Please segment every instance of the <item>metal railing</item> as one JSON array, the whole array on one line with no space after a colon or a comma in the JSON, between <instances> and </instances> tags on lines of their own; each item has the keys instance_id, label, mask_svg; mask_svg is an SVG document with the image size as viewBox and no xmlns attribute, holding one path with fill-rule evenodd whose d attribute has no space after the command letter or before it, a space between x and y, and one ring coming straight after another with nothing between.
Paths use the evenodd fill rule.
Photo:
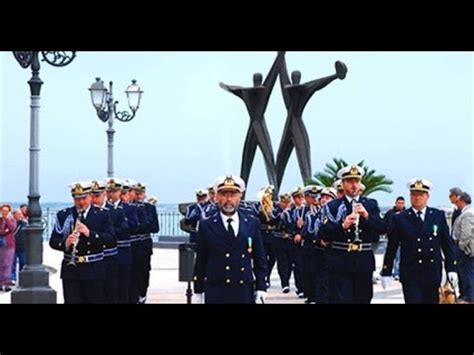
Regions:
<instances>
[{"instance_id":1,"label":"metal railing","mask_svg":"<svg viewBox=\"0 0 474 355\"><path fill-rule=\"evenodd\" d=\"M159 238L164 236L169 237L177 237L188 236L188 234L180 229L180 221L183 216L178 212L168 212L158 211L158 218L160 229L159 233L153 234L153 241L159 241ZM42 220L43 225L44 229L43 234L43 240L48 241L50 237L53 230L56 219L56 215L59 210L49 208L43 211Z\"/></svg>"},{"instance_id":2,"label":"metal railing","mask_svg":"<svg viewBox=\"0 0 474 355\"><path fill-rule=\"evenodd\" d=\"M153 234L153 241L158 242L160 237L185 237L189 236L187 233L180 229L180 220L184 217L179 212L167 211L158 211L158 217L160 228L159 233ZM43 236L43 240L49 240L56 219L56 215L59 210L47 208L47 209L43 211L42 221L44 229ZM450 227L451 223L452 211L445 209L445 213L448 224ZM385 207L382 212L382 216L389 209Z\"/></svg>"}]
</instances>

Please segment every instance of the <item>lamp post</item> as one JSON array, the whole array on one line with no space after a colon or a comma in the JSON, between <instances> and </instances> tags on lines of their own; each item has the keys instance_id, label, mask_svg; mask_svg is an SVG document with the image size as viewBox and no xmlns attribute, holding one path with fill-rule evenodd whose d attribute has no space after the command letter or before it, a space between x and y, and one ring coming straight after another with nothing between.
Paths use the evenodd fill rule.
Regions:
<instances>
[{"instance_id":1,"label":"lamp post","mask_svg":"<svg viewBox=\"0 0 474 355\"><path fill-rule=\"evenodd\" d=\"M89 89L90 90L92 103L97 112L97 116L104 122L108 122L108 128L106 131L108 139L108 154L107 177L114 177L113 156L113 139L115 131L113 127L114 118L124 122L131 121L135 116L135 114L139 107L141 96L143 92L140 87L136 84L136 80L132 80L132 84L128 86L125 92L127 95L129 106L132 112L132 115L126 111L117 112L116 108L118 101L114 102L113 95L113 82L109 81L109 91L104 85L100 78L96 78L96 82L93 83Z\"/></svg>"},{"instance_id":2,"label":"lamp post","mask_svg":"<svg viewBox=\"0 0 474 355\"><path fill-rule=\"evenodd\" d=\"M58 51L14 51L14 56L22 68L27 68L31 66L32 76L28 83L30 87L31 98L30 126L29 185L28 205L29 223L26 229L26 264L19 276L19 285L11 294L11 303L56 303L56 291L49 286L49 274L43 264L43 232L44 228L41 220L42 214L40 203L39 184L39 123L40 91L43 83L39 77L40 63L40 54L43 60L54 67L62 67L71 63L76 56L76 52Z\"/></svg>"}]
</instances>

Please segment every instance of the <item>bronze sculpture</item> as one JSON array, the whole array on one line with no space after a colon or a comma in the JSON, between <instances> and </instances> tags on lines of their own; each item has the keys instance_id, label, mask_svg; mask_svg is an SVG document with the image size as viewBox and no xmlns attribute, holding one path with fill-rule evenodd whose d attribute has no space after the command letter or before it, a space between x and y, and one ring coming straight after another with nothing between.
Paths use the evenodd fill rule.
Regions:
<instances>
[{"instance_id":1,"label":"bronze sculpture","mask_svg":"<svg viewBox=\"0 0 474 355\"><path fill-rule=\"evenodd\" d=\"M220 87L230 92L243 100L250 116L250 122L244 144L240 175L244 181L248 182L257 147L259 146L263 155L268 179L270 184L276 186L277 182L276 168L273 150L271 141L266 124L264 114L268 104L269 99L278 75L281 63L284 59L284 52L279 52L278 55L265 79L262 84L262 74L258 73L254 74L252 87L245 87L229 85L220 83Z\"/></svg>"},{"instance_id":2,"label":"bronze sculpture","mask_svg":"<svg viewBox=\"0 0 474 355\"><path fill-rule=\"evenodd\" d=\"M289 158L293 149L295 149L300 170L301 176L304 182L311 178L311 158L310 143L307 131L303 121L302 114L304 109L308 102L315 92L322 89L336 79L344 79L347 72L347 68L343 62L339 61L335 62L336 73L332 75L301 84L301 73L293 70L290 81L285 60L280 65L280 82L286 108L288 113L279 148L277 155L276 165L277 177L277 186L280 187Z\"/></svg>"}]
</instances>

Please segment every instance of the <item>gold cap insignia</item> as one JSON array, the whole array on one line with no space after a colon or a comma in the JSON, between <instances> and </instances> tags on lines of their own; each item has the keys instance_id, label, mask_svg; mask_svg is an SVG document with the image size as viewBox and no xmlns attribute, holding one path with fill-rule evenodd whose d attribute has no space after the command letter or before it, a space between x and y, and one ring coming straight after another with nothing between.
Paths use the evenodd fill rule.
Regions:
<instances>
[{"instance_id":1,"label":"gold cap insignia","mask_svg":"<svg viewBox=\"0 0 474 355\"><path fill-rule=\"evenodd\" d=\"M296 187L298 188L295 188L291 194L292 196L301 195L303 194L303 189L300 187Z\"/></svg>"},{"instance_id":2,"label":"gold cap insignia","mask_svg":"<svg viewBox=\"0 0 474 355\"><path fill-rule=\"evenodd\" d=\"M359 171L356 166L353 165L350 170L350 175L359 175Z\"/></svg>"},{"instance_id":3,"label":"gold cap insignia","mask_svg":"<svg viewBox=\"0 0 474 355\"><path fill-rule=\"evenodd\" d=\"M76 194L82 194L84 192L82 186L79 183L75 184L75 185L73 189L73 193Z\"/></svg>"},{"instance_id":4,"label":"gold cap insignia","mask_svg":"<svg viewBox=\"0 0 474 355\"><path fill-rule=\"evenodd\" d=\"M423 189L423 184L421 180L417 180L414 185L414 188L417 189Z\"/></svg>"},{"instance_id":5,"label":"gold cap insignia","mask_svg":"<svg viewBox=\"0 0 474 355\"><path fill-rule=\"evenodd\" d=\"M224 181L224 186L229 187L234 187L235 185L235 183L232 177L233 176L226 176L225 180Z\"/></svg>"},{"instance_id":6,"label":"gold cap insignia","mask_svg":"<svg viewBox=\"0 0 474 355\"><path fill-rule=\"evenodd\" d=\"M291 196L287 193L283 193L285 194L280 195L280 200L283 202L287 201L286 202L292 201L291 200Z\"/></svg>"}]
</instances>

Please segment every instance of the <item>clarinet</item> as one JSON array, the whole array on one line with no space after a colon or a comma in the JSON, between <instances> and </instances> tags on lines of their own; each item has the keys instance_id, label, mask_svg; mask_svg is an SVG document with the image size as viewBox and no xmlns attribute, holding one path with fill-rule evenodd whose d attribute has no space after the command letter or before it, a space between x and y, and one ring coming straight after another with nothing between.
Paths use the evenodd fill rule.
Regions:
<instances>
[{"instance_id":1,"label":"clarinet","mask_svg":"<svg viewBox=\"0 0 474 355\"><path fill-rule=\"evenodd\" d=\"M75 257L76 259L77 250L77 246L79 242L80 233L77 230L81 222L83 211L84 210L79 210L78 213L78 217L77 217L74 230L72 234L76 237L73 243L73 248L71 254L71 259L68 263L69 266L76 266Z\"/></svg>"},{"instance_id":2,"label":"clarinet","mask_svg":"<svg viewBox=\"0 0 474 355\"><path fill-rule=\"evenodd\" d=\"M354 242L356 243L360 243L361 241L360 237L359 236L359 224L360 216L358 213L357 216L355 224L355 232L354 230L355 237ZM354 198L352 201L352 207L353 213L355 210L355 206L357 203L357 202Z\"/></svg>"}]
</instances>

